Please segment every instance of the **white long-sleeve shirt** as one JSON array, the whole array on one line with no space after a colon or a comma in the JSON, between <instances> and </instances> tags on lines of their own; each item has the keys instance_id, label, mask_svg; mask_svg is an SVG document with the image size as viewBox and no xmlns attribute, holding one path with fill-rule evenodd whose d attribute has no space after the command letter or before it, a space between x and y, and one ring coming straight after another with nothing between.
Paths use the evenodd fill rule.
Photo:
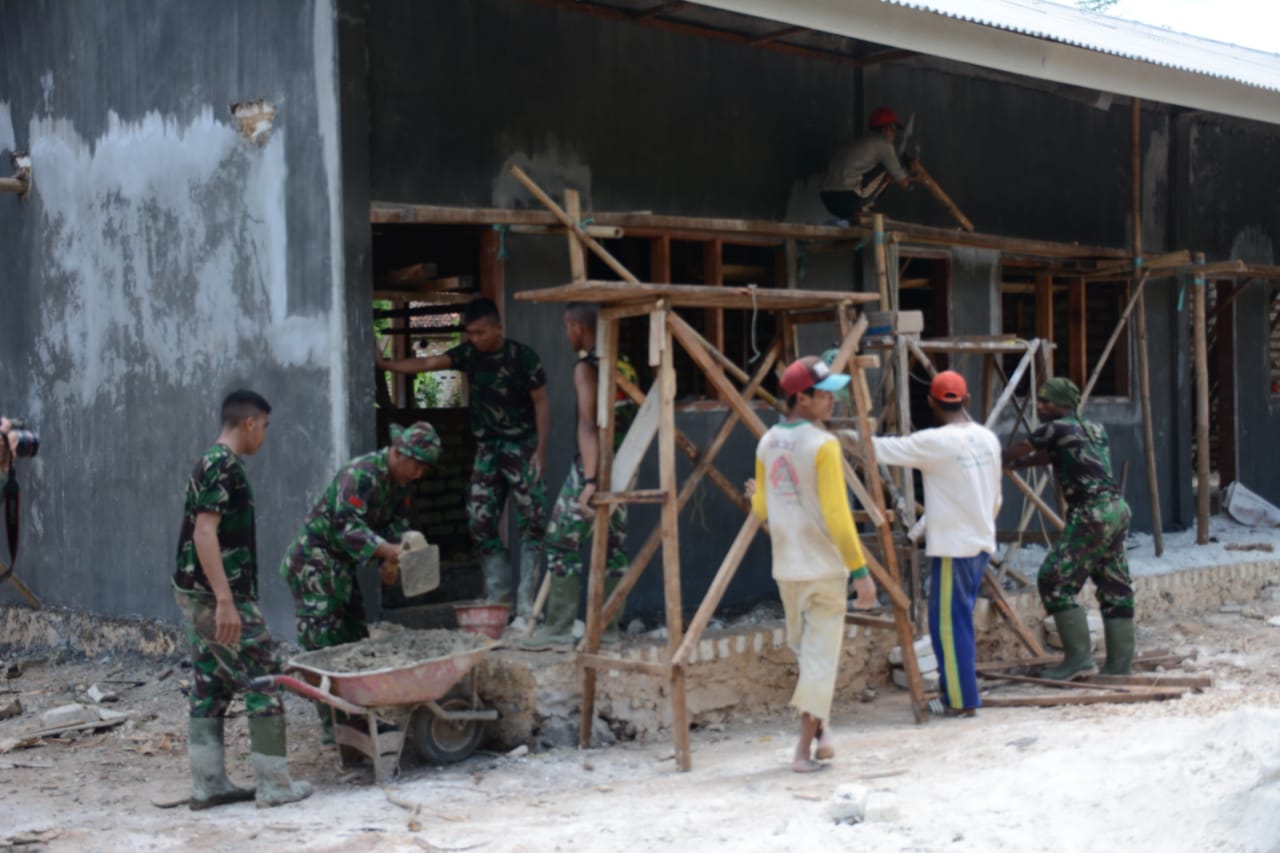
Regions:
<instances>
[{"instance_id":1,"label":"white long-sleeve shirt","mask_svg":"<svg viewBox=\"0 0 1280 853\"><path fill-rule=\"evenodd\" d=\"M999 440L988 428L976 423L969 422L922 430L905 437L874 437L874 452L879 463L916 468L923 472L926 518L926 553L930 556L961 558L975 556L981 552L994 553L996 544L996 518L1002 502L1001 480L1002 476L1001 447Z\"/></svg>"}]
</instances>

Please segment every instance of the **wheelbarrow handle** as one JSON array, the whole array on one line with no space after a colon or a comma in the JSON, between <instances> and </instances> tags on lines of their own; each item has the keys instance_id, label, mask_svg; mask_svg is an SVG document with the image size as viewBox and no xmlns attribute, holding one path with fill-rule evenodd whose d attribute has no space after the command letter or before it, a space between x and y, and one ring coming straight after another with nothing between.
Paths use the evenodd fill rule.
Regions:
<instances>
[{"instance_id":1,"label":"wheelbarrow handle","mask_svg":"<svg viewBox=\"0 0 1280 853\"><path fill-rule=\"evenodd\" d=\"M360 715L369 713L367 708L350 702L295 677L284 675L269 675L252 679L247 686L250 691L260 692L279 687L303 697L319 701L345 713Z\"/></svg>"}]
</instances>

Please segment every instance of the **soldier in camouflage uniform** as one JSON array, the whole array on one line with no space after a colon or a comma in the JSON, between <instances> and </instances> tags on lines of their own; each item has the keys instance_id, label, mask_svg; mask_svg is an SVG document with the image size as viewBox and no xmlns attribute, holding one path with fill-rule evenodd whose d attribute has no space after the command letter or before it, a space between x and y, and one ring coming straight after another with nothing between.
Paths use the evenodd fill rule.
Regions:
<instances>
[{"instance_id":1,"label":"soldier in camouflage uniform","mask_svg":"<svg viewBox=\"0 0 1280 853\"><path fill-rule=\"evenodd\" d=\"M1087 619L1075 599L1087 577L1092 577L1104 620L1107 656L1103 671L1108 674L1129 674L1134 648L1134 592L1124 545L1132 515L1112 476L1107 432L1101 425L1081 418L1079 411L1081 396L1077 386L1064 377L1047 380L1038 392L1037 411L1042 423L1034 433L1005 452L1005 462L1019 468L1050 463L1067 505L1066 527L1052 547L1038 574L1038 589L1047 612L1054 616L1064 646L1064 664L1044 669L1044 676L1063 680L1095 670Z\"/></svg>"},{"instance_id":2,"label":"soldier in camouflage uniform","mask_svg":"<svg viewBox=\"0 0 1280 853\"><path fill-rule=\"evenodd\" d=\"M535 650L572 641L572 626L578 612L582 570L581 546L592 531L595 514L590 500L596 491L599 460L599 433L596 423L596 398L599 379L599 359L594 350L598 307L592 304L572 303L566 307L564 318L566 338L579 356L574 371L578 452L554 507L547 531L546 541L551 584L548 597L546 622L524 645ZM605 592L606 600L628 568L629 560L623 548L626 523L625 505L617 504L610 517ZM619 447L639 408L620 390L615 403L614 451ZM616 640L616 624L622 612L620 608L605 630L604 641Z\"/></svg>"},{"instance_id":3,"label":"soldier in camouflage uniform","mask_svg":"<svg viewBox=\"0 0 1280 853\"><path fill-rule=\"evenodd\" d=\"M294 597L299 645L310 651L367 638L364 605L357 580L357 568L375 557L383 562L380 577L384 585L394 584L398 576L399 537L408 529L409 484L425 475L440 453L440 439L431 423L419 422L406 429L392 425L392 446L353 459L339 471L305 518L302 529L289 548L280 569ZM332 715L328 705L316 703L324 728L324 742L332 741Z\"/></svg>"},{"instance_id":4,"label":"soldier in camouflage uniform","mask_svg":"<svg viewBox=\"0 0 1280 853\"><path fill-rule=\"evenodd\" d=\"M480 558L489 602L511 602L511 571L499 533L499 523L508 495L512 500L522 536L521 570L517 607L519 615L528 617L536 590L545 534L547 494L543 477L550 420L545 374L537 353L525 345L505 337L496 305L485 297L469 302L462 317L469 340L440 355L396 360L376 359L380 369L409 374L440 370L459 370L467 376L470 396L471 426L477 442L468 506L471 536Z\"/></svg>"},{"instance_id":5,"label":"soldier in camouflage uniform","mask_svg":"<svg viewBox=\"0 0 1280 853\"><path fill-rule=\"evenodd\" d=\"M192 810L255 798L255 791L233 786L225 773L224 720L234 694L254 678L280 672L280 661L258 604L256 542L253 495L241 457L256 453L265 439L271 406L253 391L239 390L228 395L222 405L222 428L217 443L204 452L188 480L172 587L184 619L192 658L193 683L189 697L189 731L188 754L192 775ZM281 805L310 795L310 784L292 781L287 768L284 711L278 689L268 693L249 691L243 697L249 720L252 762L258 778L256 800L260 806Z\"/></svg>"}]
</instances>

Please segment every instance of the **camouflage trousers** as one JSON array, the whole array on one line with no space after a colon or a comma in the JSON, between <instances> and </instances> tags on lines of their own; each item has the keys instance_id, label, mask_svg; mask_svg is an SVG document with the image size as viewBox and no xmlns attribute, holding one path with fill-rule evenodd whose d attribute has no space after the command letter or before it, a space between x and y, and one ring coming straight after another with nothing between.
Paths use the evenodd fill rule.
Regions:
<instances>
[{"instance_id":1,"label":"camouflage trousers","mask_svg":"<svg viewBox=\"0 0 1280 853\"><path fill-rule=\"evenodd\" d=\"M478 443L470 486L468 509L471 536L480 556L507 553L501 542L499 527L503 508L509 495L516 513L524 545L540 548L544 538L546 523L547 492L541 471L537 470L533 460L536 447L536 436L518 441L495 440Z\"/></svg>"},{"instance_id":2,"label":"camouflage trousers","mask_svg":"<svg viewBox=\"0 0 1280 853\"><path fill-rule=\"evenodd\" d=\"M362 595L357 582L355 565L335 558L323 548L308 548L302 543L295 543L285 559L287 581L293 596L299 646L307 650L319 649L363 639L368 636Z\"/></svg>"},{"instance_id":3,"label":"camouflage trousers","mask_svg":"<svg viewBox=\"0 0 1280 853\"><path fill-rule=\"evenodd\" d=\"M574 464L560 492L552 512L545 539L549 572L558 577L582 574L581 545L592 533L595 513L581 509L579 499L584 487L584 473L580 458L575 458ZM622 576L629 566L629 559L623 548L626 532L626 510L624 505L618 505L610 517L608 541L607 576Z\"/></svg>"},{"instance_id":4,"label":"camouflage trousers","mask_svg":"<svg viewBox=\"0 0 1280 853\"><path fill-rule=\"evenodd\" d=\"M186 622L186 633L191 652L193 681L189 696L189 715L195 718L224 717L234 695L251 679L282 672L282 664L257 602L252 600L236 600L236 608L241 620L241 637L235 648L216 643L215 600L211 593L174 589L175 598ZM278 716L285 712L278 689L268 693L246 692L244 698L247 713L252 717Z\"/></svg>"},{"instance_id":5,"label":"camouflage trousers","mask_svg":"<svg viewBox=\"0 0 1280 853\"><path fill-rule=\"evenodd\" d=\"M1121 497L1101 499L1085 506L1072 508L1066 517L1066 526L1039 570L1037 581L1040 595L1047 613L1055 614L1076 606L1076 597L1087 578L1091 578L1103 616L1109 618L1132 618L1134 611L1134 591L1127 561L1125 542L1131 518L1130 508Z\"/></svg>"}]
</instances>

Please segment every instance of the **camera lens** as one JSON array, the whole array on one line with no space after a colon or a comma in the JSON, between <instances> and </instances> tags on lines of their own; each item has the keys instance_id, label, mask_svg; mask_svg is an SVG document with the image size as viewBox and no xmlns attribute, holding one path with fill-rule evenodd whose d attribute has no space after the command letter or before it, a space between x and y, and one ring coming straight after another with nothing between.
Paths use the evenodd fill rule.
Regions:
<instances>
[{"instance_id":1,"label":"camera lens","mask_svg":"<svg viewBox=\"0 0 1280 853\"><path fill-rule=\"evenodd\" d=\"M16 440L15 455L20 458L30 458L36 456L39 448L39 437L35 432L23 429L15 429L8 433L11 440Z\"/></svg>"}]
</instances>

